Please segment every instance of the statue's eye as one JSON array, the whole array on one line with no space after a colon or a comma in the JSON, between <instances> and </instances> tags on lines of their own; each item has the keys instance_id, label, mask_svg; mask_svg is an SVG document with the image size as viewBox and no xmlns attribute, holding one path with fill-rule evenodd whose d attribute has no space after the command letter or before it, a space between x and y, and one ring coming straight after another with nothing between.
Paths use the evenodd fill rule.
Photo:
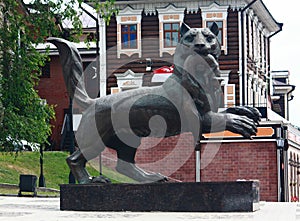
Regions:
<instances>
[{"instance_id":1,"label":"statue's eye","mask_svg":"<svg viewBox=\"0 0 300 221\"><path fill-rule=\"evenodd\" d=\"M215 38L211 36L207 36L206 39L210 44L213 40Z\"/></svg>"},{"instance_id":2,"label":"statue's eye","mask_svg":"<svg viewBox=\"0 0 300 221\"><path fill-rule=\"evenodd\" d=\"M193 42L194 38L195 37L191 35L187 35L189 36L186 36L185 41L189 42L189 43Z\"/></svg>"}]
</instances>

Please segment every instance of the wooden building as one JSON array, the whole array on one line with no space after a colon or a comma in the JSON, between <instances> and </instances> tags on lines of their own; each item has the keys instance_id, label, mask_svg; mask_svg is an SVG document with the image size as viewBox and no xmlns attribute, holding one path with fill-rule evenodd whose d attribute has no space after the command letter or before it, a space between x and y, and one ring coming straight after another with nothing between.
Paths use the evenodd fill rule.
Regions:
<instances>
[{"instance_id":1,"label":"wooden building","mask_svg":"<svg viewBox=\"0 0 300 221\"><path fill-rule=\"evenodd\" d=\"M261 186L261 200L274 201L288 201L299 198L299 179L298 170L300 163L299 156L300 152L300 132L287 122L285 111L278 114L273 111L272 98L276 99L276 96L271 96L272 80L270 69L270 44L272 37L282 30L282 24L277 22L264 4L262 0L231 0L205 1L182 0L166 1L160 0L150 1L138 0L136 1L116 1L115 5L119 10L118 15L112 17L109 26L100 18L92 14L95 24L91 27L85 26L85 37L91 38L99 36L101 40L87 48L82 44L77 44L83 59L83 64L87 71L85 77L88 92L92 97L101 96L141 87L147 87L161 84L168 75L172 74L173 57L176 45L180 38L178 29L183 22L194 28L207 27L213 22L217 23L220 31L218 37L222 47L222 53L219 59L221 74L220 81L224 94L222 108L241 105L255 106L262 112L263 120L259 127L258 135L252 140L246 140L238 135L228 132L213 134L204 134L201 143L201 150L195 150L191 134L182 134L178 136L163 139L145 138L137 154L136 162L142 167L151 171L158 171L174 180L191 182L198 181L231 181L239 179L253 179L260 180ZM64 122L64 117L67 112L69 103L61 72L57 50L53 47L48 73L41 81L39 88L40 95L52 104L56 104L56 120L52 138L56 143L55 149L59 149ZM114 167L116 156L112 150L106 149L102 155L103 164ZM291 97L291 90L282 93ZM277 85L274 91L280 90Z\"/></svg>"}]
</instances>

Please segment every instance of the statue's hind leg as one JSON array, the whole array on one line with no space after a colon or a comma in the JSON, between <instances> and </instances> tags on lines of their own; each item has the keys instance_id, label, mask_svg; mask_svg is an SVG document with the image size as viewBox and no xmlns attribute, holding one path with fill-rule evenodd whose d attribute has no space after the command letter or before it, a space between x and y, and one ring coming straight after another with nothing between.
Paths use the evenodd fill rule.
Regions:
<instances>
[{"instance_id":1,"label":"statue's hind leg","mask_svg":"<svg viewBox=\"0 0 300 221\"><path fill-rule=\"evenodd\" d=\"M80 150L76 150L74 153L69 156L66 160L69 167L71 171L78 183L82 184L91 183L92 179L92 178L86 170L85 167L87 161L86 159Z\"/></svg>"},{"instance_id":2,"label":"statue's hind leg","mask_svg":"<svg viewBox=\"0 0 300 221\"><path fill-rule=\"evenodd\" d=\"M66 160L69 167L71 171L78 183L82 184L93 183L110 183L110 180L101 175L97 177L94 177L90 176L90 175L86 169L86 165L87 161L86 157L80 150L76 150L74 153L69 156ZM97 153L94 158L96 158L101 153Z\"/></svg>"},{"instance_id":3,"label":"statue's hind leg","mask_svg":"<svg viewBox=\"0 0 300 221\"><path fill-rule=\"evenodd\" d=\"M135 180L139 182L160 182L167 181L166 177L158 173L151 173L147 172L140 168L135 164L135 157L137 149L137 148L140 144L140 140L136 142L134 142L136 147L132 147L125 144L117 138L113 138L109 146L117 151L117 157L118 157L116 169L118 172Z\"/></svg>"},{"instance_id":4,"label":"statue's hind leg","mask_svg":"<svg viewBox=\"0 0 300 221\"><path fill-rule=\"evenodd\" d=\"M78 145L78 149L66 159L68 165L72 173L77 181L82 184L98 182L104 183L109 182L107 179L101 176L97 177L92 177L85 168L87 161L91 160L98 157L100 153L104 150L105 146L102 141L98 133L95 121L94 107L92 106L90 111L85 112L82 117L80 124L76 133L76 140Z\"/></svg>"}]
</instances>

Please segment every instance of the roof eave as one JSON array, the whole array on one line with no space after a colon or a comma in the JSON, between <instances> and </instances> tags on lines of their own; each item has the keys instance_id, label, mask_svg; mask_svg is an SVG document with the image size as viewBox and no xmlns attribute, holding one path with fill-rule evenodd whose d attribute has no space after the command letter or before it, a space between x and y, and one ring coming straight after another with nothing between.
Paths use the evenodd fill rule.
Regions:
<instances>
[{"instance_id":1,"label":"roof eave","mask_svg":"<svg viewBox=\"0 0 300 221\"><path fill-rule=\"evenodd\" d=\"M252 3L251 7L254 11L256 15L260 18L260 20L266 29L269 31L270 35L274 34L272 33L277 33L281 31L282 29L283 23L277 22L272 15L262 0L258 0L253 4ZM247 0L245 1L249 4L253 1L251 0Z\"/></svg>"}]
</instances>

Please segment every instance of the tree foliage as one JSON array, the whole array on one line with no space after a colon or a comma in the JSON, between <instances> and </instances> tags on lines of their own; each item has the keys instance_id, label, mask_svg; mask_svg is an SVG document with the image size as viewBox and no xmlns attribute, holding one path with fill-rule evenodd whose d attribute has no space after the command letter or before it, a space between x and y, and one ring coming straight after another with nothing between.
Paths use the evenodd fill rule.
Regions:
<instances>
[{"instance_id":1,"label":"tree foliage","mask_svg":"<svg viewBox=\"0 0 300 221\"><path fill-rule=\"evenodd\" d=\"M48 137L51 133L50 120L54 118L54 109L39 97L38 93L35 88L39 81L39 77L41 74L41 68L49 58L47 53L41 53L35 49L38 43L44 43L47 37L52 36L63 37L74 41L78 40L82 32L82 26L79 16L79 5L83 3L83 0L25 0L25 4L22 0L0 0L0 148L9 139L10 143L23 139L28 141L42 144L46 142ZM115 0L107 0L103 1L95 0L90 0L100 15L108 24L112 14L118 12L114 7ZM72 30L63 29L61 24L64 19L71 21L73 26ZM10 146L4 145L9 151Z\"/></svg>"},{"instance_id":2,"label":"tree foliage","mask_svg":"<svg viewBox=\"0 0 300 221\"><path fill-rule=\"evenodd\" d=\"M14 141L23 139L28 141L42 144L46 142L51 132L50 120L54 118L54 111L52 106L46 104L46 102L40 98L35 88L39 81L39 77L41 74L41 68L48 59L47 53L39 53L36 49L37 44L45 42L45 39L50 36L62 36L59 26L58 14L62 20L67 18L73 21L74 27L80 35L81 26L74 5L78 2L73 0L65 4L63 0L60 1L36 0L29 2L31 4L26 5L20 0L5 0L0 2L0 87L0 120L2 120L0 127L0 146L6 150L10 150L10 145Z\"/></svg>"}]
</instances>

